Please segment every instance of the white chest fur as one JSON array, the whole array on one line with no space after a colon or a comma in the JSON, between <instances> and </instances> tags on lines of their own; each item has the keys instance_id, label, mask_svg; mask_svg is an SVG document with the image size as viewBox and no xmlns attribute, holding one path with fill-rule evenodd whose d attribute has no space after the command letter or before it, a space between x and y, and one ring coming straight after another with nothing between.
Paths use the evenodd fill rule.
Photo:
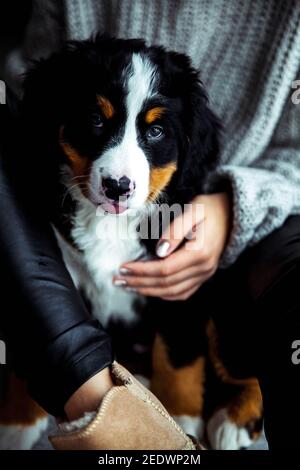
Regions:
<instances>
[{"instance_id":1,"label":"white chest fur","mask_svg":"<svg viewBox=\"0 0 300 470\"><path fill-rule=\"evenodd\" d=\"M118 274L120 266L124 263L145 256L147 249L142 245L136 229L138 222L138 216L125 215L117 216L97 211L88 200L80 202L73 225L71 236L80 251L76 250L56 232L66 265L77 288L83 289L87 297L91 303L93 315L105 326L111 317L120 318L127 322L134 320L135 316L134 303L138 296L132 292L128 292L124 288L114 286L112 281L114 275Z\"/></svg>"}]
</instances>

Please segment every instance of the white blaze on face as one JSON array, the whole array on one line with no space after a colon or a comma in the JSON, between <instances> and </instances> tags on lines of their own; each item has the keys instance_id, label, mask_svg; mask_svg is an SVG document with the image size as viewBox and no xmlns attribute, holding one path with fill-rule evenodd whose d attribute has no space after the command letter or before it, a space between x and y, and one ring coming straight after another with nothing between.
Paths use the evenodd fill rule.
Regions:
<instances>
[{"instance_id":1,"label":"white blaze on face","mask_svg":"<svg viewBox=\"0 0 300 470\"><path fill-rule=\"evenodd\" d=\"M124 74L127 78L125 92L126 90L126 114L127 112L124 135L121 142L115 146L108 149L95 164L98 168L102 168L102 176L118 179L126 175L130 180L135 182L135 191L129 202L130 208L137 208L143 205L148 198L149 190L149 182L150 170L149 163L144 152L138 143L137 124L137 118L143 107L144 102L156 94L154 88L157 76L156 69L147 58L137 53L133 54L130 66L126 69Z\"/></svg>"}]
</instances>

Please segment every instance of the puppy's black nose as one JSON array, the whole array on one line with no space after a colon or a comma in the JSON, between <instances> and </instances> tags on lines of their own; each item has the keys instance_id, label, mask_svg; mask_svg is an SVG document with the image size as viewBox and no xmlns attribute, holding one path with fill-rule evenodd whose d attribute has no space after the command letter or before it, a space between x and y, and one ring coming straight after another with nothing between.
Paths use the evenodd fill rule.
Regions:
<instances>
[{"instance_id":1,"label":"puppy's black nose","mask_svg":"<svg viewBox=\"0 0 300 470\"><path fill-rule=\"evenodd\" d=\"M120 196L125 196L129 197L135 186L127 176L123 176L118 180L110 177L102 179L102 185L105 192L106 197L113 200L119 200Z\"/></svg>"}]
</instances>

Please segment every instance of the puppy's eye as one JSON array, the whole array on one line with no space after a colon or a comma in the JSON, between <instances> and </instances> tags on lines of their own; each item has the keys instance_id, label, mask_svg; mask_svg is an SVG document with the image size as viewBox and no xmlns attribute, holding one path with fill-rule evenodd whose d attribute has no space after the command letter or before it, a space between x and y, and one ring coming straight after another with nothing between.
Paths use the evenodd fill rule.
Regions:
<instances>
[{"instance_id":1,"label":"puppy's eye","mask_svg":"<svg viewBox=\"0 0 300 470\"><path fill-rule=\"evenodd\" d=\"M102 128L103 126L103 121L102 116L98 113L93 113L91 116L91 122L94 127L98 128Z\"/></svg>"},{"instance_id":2,"label":"puppy's eye","mask_svg":"<svg viewBox=\"0 0 300 470\"><path fill-rule=\"evenodd\" d=\"M160 126L153 126L149 128L146 133L146 138L150 140L157 140L162 138L164 134L164 129Z\"/></svg>"}]
</instances>

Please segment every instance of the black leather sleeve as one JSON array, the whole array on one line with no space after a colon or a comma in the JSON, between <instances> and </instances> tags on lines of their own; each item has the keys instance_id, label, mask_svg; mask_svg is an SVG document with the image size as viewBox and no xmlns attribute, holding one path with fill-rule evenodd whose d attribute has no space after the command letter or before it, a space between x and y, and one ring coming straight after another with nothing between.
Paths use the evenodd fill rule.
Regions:
<instances>
[{"instance_id":1,"label":"black leather sleeve","mask_svg":"<svg viewBox=\"0 0 300 470\"><path fill-rule=\"evenodd\" d=\"M0 266L1 281L0 329L4 332L8 357L16 374L27 380L31 395L42 407L55 416L62 416L65 403L75 390L96 373L112 363L113 355L109 338L99 323L91 318L67 271L50 224L45 214L38 213L32 203L28 204L14 188L10 165L6 165L15 149L14 142L18 137L14 133L14 126L7 106L0 105L1 120L0 125ZM18 172L18 168L13 168L13 172ZM18 145L19 152L22 146Z\"/></svg>"}]
</instances>

